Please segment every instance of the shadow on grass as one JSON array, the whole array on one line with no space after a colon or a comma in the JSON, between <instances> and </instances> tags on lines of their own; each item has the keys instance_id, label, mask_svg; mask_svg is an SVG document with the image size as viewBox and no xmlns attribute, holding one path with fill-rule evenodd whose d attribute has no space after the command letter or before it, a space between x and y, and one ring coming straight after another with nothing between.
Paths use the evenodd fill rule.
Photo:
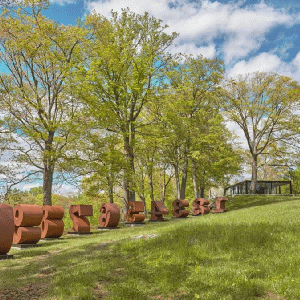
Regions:
<instances>
[{"instance_id":1,"label":"shadow on grass","mask_svg":"<svg viewBox=\"0 0 300 300\"><path fill-rule=\"evenodd\" d=\"M275 203L279 203L283 202L300 200L300 196L295 196L269 195L239 195L237 196L228 198L229 200L226 204L226 208L229 210L235 210L252 207L255 206L260 206L267 205Z\"/></svg>"},{"instance_id":2,"label":"shadow on grass","mask_svg":"<svg viewBox=\"0 0 300 300\"><path fill-rule=\"evenodd\" d=\"M263 284L259 281L268 277L268 266L257 265L257 256L264 257L268 262L270 254L276 253L275 246L279 241L275 234L285 232L285 227L276 227L260 223L250 225L244 224L234 225L230 224L220 227L213 225L206 225L205 229L199 224L188 227L180 226L159 237L147 240L129 240L100 247L93 246L85 247L85 252L79 254L76 249L68 254L64 254L58 258L53 258L56 262L69 260L69 264L61 266L66 270L71 269L76 261L76 272L66 272L61 269L53 281L56 295L65 295L70 298L73 294L72 289L76 286L80 299L93 292L97 283L101 282L109 293L107 299L168 299L193 299L198 297L202 299L258 299L267 293ZM78 287L82 287L82 291L78 291ZM73 262L69 259L73 256Z\"/></svg>"}]
</instances>

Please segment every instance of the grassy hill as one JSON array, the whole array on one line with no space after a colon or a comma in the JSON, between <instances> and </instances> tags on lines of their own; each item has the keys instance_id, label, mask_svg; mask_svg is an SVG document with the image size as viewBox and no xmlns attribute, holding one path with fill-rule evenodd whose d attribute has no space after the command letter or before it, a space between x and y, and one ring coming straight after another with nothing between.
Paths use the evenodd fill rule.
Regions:
<instances>
[{"instance_id":1,"label":"grassy hill","mask_svg":"<svg viewBox=\"0 0 300 300\"><path fill-rule=\"evenodd\" d=\"M223 214L211 214L199 217L192 217L160 223L148 223L141 227L123 227L109 231L99 231L93 229L94 235L81 237L65 236L56 241L40 242L41 247L28 250L11 250L9 254L14 254L14 260L0 261L0 299L144 299L234 299L238 300L251 299L300 299L300 280L299 276L300 262L300 197L276 196L238 196L230 200L227 207L231 210Z\"/></svg>"}]
</instances>

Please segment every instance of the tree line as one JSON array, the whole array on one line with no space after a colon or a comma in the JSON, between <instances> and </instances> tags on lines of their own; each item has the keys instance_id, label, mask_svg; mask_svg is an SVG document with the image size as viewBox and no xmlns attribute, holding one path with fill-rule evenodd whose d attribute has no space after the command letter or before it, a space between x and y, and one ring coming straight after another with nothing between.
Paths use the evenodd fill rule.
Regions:
<instances>
[{"instance_id":1,"label":"tree line","mask_svg":"<svg viewBox=\"0 0 300 300\"><path fill-rule=\"evenodd\" d=\"M53 181L80 179L82 188L88 193L96 194L103 190L111 203L117 197L121 197L124 202L159 198L164 201L169 189L174 197L185 199L187 189L192 188L193 197L202 197L209 186L228 184L233 175L239 174L243 157L233 135L226 127L226 120L237 122L245 134L252 162L252 177L251 192L255 194L258 165L258 157L273 150L272 158L277 157L274 153L290 153L287 142L296 140L298 117L295 113L299 98L299 84L290 78L276 74L256 73L234 79L226 78L223 62L218 59L208 59L200 55L195 57L180 53L173 56L168 50L179 34L166 32L167 25L146 13L138 15L125 8L120 14L112 11L110 19L94 12L74 26L65 26L45 17L42 12L49 4L44 1L28 0L3 8L0 18L0 58L7 71L0 73L1 129L1 151L9 153L13 168L2 166L1 170L8 191L15 183L43 178L43 205L51 205Z\"/></svg>"}]
</instances>

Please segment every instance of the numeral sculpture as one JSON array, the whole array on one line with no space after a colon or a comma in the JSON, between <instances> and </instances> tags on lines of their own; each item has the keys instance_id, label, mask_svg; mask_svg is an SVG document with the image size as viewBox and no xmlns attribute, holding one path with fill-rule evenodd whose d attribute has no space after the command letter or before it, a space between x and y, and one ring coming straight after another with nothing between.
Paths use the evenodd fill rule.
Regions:
<instances>
[{"instance_id":1,"label":"numeral sculpture","mask_svg":"<svg viewBox=\"0 0 300 300\"><path fill-rule=\"evenodd\" d=\"M14 221L15 227L13 239L13 244L36 244L40 240L41 236L41 227L33 227L35 226L39 226L42 220L43 216L43 208L37 205L25 204L19 204L14 206L13 213L14 211Z\"/></svg>"},{"instance_id":2,"label":"numeral sculpture","mask_svg":"<svg viewBox=\"0 0 300 300\"><path fill-rule=\"evenodd\" d=\"M120 218L120 210L117 204L110 203L106 203L101 205L100 210L101 214L99 218L99 223L100 227L114 228L118 226Z\"/></svg>"},{"instance_id":3,"label":"numeral sculpture","mask_svg":"<svg viewBox=\"0 0 300 300\"><path fill-rule=\"evenodd\" d=\"M128 202L128 207L126 215L126 218L127 222L132 223L139 223L143 222L145 218L145 214L142 214L143 211L144 213L144 204L141 202Z\"/></svg>"},{"instance_id":4,"label":"numeral sculpture","mask_svg":"<svg viewBox=\"0 0 300 300\"><path fill-rule=\"evenodd\" d=\"M63 216L64 218L64 210L62 206L54 206L47 205L43 206L43 218L40 226L41 228L41 238L58 238L62 236L64 229Z\"/></svg>"},{"instance_id":5,"label":"numeral sculpture","mask_svg":"<svg viewBox=\"0 0 300 300\"><path fill-rule=\"evenodd\" d=\"M4 257L6 258L8 252L9 252L13 242L14 228L14 217L13 210L12 206L5 204L0 204L0 258Z\"/></svg>"},{"instance_id":6,"label":"numeral sculpture","mask_svg":"<svg viewBox=\"0 0 300 300\"><path fill-rule=\"evenodd\" d=\"M184 208L189 206L189 202L186 200L180 200L176 199L178 200L173 201L172 206L173 204L173 208L172 212L174 216L174 217L179 218L184 218L188 216L189 215L189 211L185 210Z\"/></svg>"},{"instance_id":7,"label":"numeral sculpture","mask_svg":"<svg viewBox=\"0 0 300 300\"><path fill-rule=\"evenodd\" d=\"M206 199L202 198L198 198L196 199L195 199L192 205L193 205L193 215L195 216L200 215L207 214L209 213L209 209L208 204L209 206L209 201Z\"/></svg>"},{"instance_id":8,"label":"numeral sculpture","mask_svg":"<svg viewBox=\"0 0 300 300\"><path fill-rule=\"evenodd\" d=\"M163 215L165 215L169 213L168 209L167 209L162 201L151 201L151 215L150 220L153 221L164 221Z\"/></svg>"},{"instance_id":9,"label":"numeral sculpture","mask_svg":"<svg viewBox=\"0 0 300 300\"><path fill-rule=\"evenodd\" d=\"M91 205L70 205L69 211L71 219L72 219L73 223L73 228L71 229L71 233L83 233L90 232L90 223L86 216L93 216L93 206Z\"/></svg>"},{"instance_id":10,"label":"numeral sculpture","mask_svg":"<svg viewBox=\"0 0 300 300\"><path fill-rule=\"evenodd\" d=\"M214 213L222 213L227 211L225 207L226 200L227 202L228 200L229 199L222 197L216 197L215 202L215 204L216 208L211 212Z\"/></svg>"}]
</instances>

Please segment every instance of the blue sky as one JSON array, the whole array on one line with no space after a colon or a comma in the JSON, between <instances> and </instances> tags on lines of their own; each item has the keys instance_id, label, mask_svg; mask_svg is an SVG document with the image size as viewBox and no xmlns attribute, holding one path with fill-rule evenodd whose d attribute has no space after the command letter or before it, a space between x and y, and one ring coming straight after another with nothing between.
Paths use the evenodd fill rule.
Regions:
<instances>
[{"instance_id":1,"label":"blue sky","mask_svg":"<svg viewBox=\"0 0 300 300\"><path fill-rule=\"evenodd\" d=\"M225 62L226 70L228 77L255 71L273 71L293 77L300 82L300 0L235 0L231 1L225 0L157 0L148 1L144 0L102 0L98 1L86 0L50 0L51 4L49 10L45 12L48 17L64 24L75 24L77 19L94 10L109 18L111 9L119 11L123 8L129 7L133 11L141 14L147 11L155 17L161 19L164 23L169 25L168 32L176 31L180 34L175 42L177 47L173 46L169 49L172 53L183 52L195 55L201 54L209 58L216 56Z\"/></svg>"},{"instance_id":2,"label":"blue sky","mask_svg":"<svg viewBox=\"0 0 300 300\"><path fill-rule=\"evenodd\" d=\"M44 12L46 16L64 24L76 24L76 20L95 10L109 18L111 10L119 11L123 8L129 7L132 11L142 14L146 11L151 15L162 20L165 24L169 24L168 32L177 31L180 35L175 41L176 46L170 47L169 51L173 53L180 52L196 55L201 54L208 58L217 57L224 60L227 76L232 77L241 74L258 71L275 72L292 77L300 83L300 0L235 0L231 1L225 0L119 0L50 0L50 8ZM235 124L229 122L228 127L241 137L241 144L246 144L241 131ZM66 186L60 191L67 192L74 188ZM27 184L26 189L32 187Z\"/></svg>"}]
</instances>

